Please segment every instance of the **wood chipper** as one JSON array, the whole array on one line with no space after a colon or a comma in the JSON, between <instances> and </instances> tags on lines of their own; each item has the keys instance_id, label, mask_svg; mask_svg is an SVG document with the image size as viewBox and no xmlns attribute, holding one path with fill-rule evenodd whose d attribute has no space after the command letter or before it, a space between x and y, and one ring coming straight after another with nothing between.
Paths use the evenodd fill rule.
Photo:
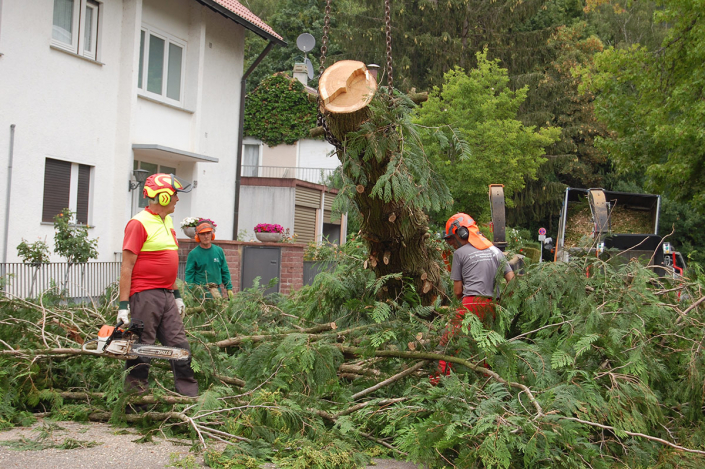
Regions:
<instances>
[{"instance_id":1,"label":"wood chipper","mask_svg":"<svg viewBox=\"0 0 705 469\"><path fill-rule=\"evenodd\" d=\"M659 275L678 274L682 275L685 265L682 255L676 251L658 235L660 202L660 195L629 193L608 191L600 188L593 189L567 188L559 222L558 234L555 247L555 261L567 261L576 256L600 255L607 249L617 249L619 256L628 260L634 258L647 265L663 266L668 269L660 269Z\"/></svg>"}]
</instances>

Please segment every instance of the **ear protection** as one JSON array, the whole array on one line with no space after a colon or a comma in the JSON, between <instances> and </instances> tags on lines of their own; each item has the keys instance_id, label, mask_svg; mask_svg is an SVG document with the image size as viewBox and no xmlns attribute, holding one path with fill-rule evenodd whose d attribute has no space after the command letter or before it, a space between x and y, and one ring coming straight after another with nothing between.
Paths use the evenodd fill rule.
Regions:
<instances>
[{"instance_id":1,"label":"ear protection","mask_svg":"<svg viewBox=\"0 0 705 469\"><path fill-rule=\"evenodd\" d=\"M168 206L171 200L171 195L166 192L162 192L157 195L157 197L158 201L161 206Z\"/></svg>"},{"instance_id":2,"label":"ear protection","mask_svg":"<svg viewBox=\"0 0 705 469\"><path fill-rule=\"evenodd\" d=\"M463 240L467 240L469 237L469 231L467 227L463 226L460 225L459 220L455 219L451 225L451 231L454 226L455 228L454 234L458 236L459 238Z\"/></svg>"}]
</instances>

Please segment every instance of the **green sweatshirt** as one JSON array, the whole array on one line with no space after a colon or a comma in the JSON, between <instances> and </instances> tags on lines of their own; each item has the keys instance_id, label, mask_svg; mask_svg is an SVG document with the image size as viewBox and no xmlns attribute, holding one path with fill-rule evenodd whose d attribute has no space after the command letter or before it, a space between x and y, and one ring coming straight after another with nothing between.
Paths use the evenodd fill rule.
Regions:
<instances>
[{"instance_id":1,"label":"green sweatshirt","mask_svg":"<svg viewBox=\"0 0 705 469\"><path fill-rule=\"evenodd\" d=\"M188 255L185 272L185 279L187 284L205 285L209 283L224 284L227 290L231 290L232 286L230 274L223 249L213 243L209 249L204 249L200 245L195 247Z\"/></svg>"}]
</instances>

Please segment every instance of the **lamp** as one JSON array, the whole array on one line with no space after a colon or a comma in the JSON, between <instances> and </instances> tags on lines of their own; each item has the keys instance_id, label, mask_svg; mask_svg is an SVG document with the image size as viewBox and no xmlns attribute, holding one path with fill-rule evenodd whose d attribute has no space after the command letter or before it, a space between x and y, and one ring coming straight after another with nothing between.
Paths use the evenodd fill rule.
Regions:
<instances>
[{"instance_id":1,"label":"lamp","mask_svg":"<svg viewBox=\"0 0 705 469\"><path fill-rule=\"evenodd\" d=\"M142 169L137 169L132 172L135 179L134 183L133 181L128 181L129 185L128 191L131 192L133 190L138 189L143 186L146 180L149 175L149 171Z\"/></svg>"}]
</instances>

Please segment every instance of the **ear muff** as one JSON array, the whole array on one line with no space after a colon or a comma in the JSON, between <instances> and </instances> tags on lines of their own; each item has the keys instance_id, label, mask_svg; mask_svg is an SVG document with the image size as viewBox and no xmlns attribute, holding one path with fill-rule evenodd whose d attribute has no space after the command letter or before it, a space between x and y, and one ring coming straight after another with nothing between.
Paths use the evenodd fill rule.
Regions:
<instances>
[{"instance_id":1,"label":"ear muff","mask_svg":"<svg viewBox=\"0 0 705 469\"><path fill-rule=\"evenodd\" d=\"M212 241L215 240L215 231L210 232L212 233L211 238Z\"/></svg>"},{"instance_id":2,"label":"ear muff","mask_svg":"<svg viewBox=\"0 0 705 469\"><path fill-rule=\"evenodd\" d=\"M194 238L194 239L196 242L200 242L200 239L197 233Z\"/></svg>"},{"instance_id":3,"label":"ear muff","mask_svg":"<svg viewBox=\"0 0 705 469\"><path fill-rule=\"evenodd\" d=\"M469 231L467 227L463 226L461 226L458 220L455 220L451 225L451 232L453 227L455 227L455 229L454 234L458 236L459 238L463 240L467 240L469 237Z\"/></svg>"},{"instance_id":4,"label":"ear muff","mask_svg":"<svg viewBox=\"0 0 705 469\"><path fill-rule=\"evenodd\" d=\"M158 194L158 201L161 206L168 206L171 200L171 195L166 192L162 192Z\"/></svg>"},{"instance_id":5,"label":"ear muff","mask_svg":"<svg viewBox=\"0 0 705 469\"><path fill-rule=\"evenodd\" d=\"M456 230L456 232L459 238L463 240L467 240L469 237L469 231L467 227L461 226Z\"/></svg>"}]
</instances>

